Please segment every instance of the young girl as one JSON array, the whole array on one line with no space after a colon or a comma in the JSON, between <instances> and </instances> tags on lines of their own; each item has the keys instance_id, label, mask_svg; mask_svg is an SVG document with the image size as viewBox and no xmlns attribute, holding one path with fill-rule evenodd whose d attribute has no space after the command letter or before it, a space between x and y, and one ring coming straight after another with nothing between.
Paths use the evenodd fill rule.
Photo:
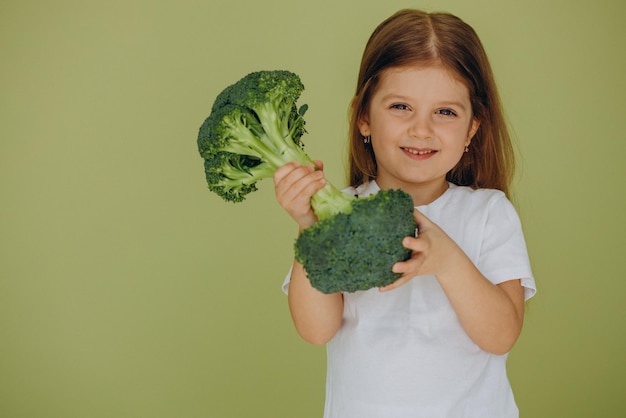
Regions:
<instances>
[{"instance_id":1,"label":"young girl","mask_svg":"<svg viewBox=\"0 0 626 418\"><path fill-rule=\"evenodd\" d=\"M430 418L445 417L506 418L519 416L506 373L506 357L522 330L524 302L536 292L519 218L506 196L513 169L513 153L492 73L483 46L472 28L455 16L441 13L430 14L415 10L402 10L378 25L365 48L352 107L350 143L350 193L363 197L383 189L403 189L414 198L419 237L406 237L402 244L413 251L410 259L392 266L402 277L385 288L349 293L323 294L311 287L303 267L295 261L290 275L285 282L292 318L300 335L313 344L327 344L328 360L325 418ZM315 168L290 163L278 170L274 178L277 200L303 230L317 221L309 203L312 195L325 184L321 163Z\"/></svg>"}]
</instances>

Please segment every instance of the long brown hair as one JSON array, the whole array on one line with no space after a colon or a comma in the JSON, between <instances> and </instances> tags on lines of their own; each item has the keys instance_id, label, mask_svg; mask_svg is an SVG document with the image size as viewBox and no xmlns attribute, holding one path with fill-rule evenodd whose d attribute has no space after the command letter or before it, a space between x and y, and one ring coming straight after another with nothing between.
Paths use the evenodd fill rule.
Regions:
<instances>
[{"instance_id":1,"label":"long brown hair","mask_svg":"<svg viewBox=\"0 0 626 418\"><path fill-rule=\"evenodd\" d=\"M468 89L474 117L481 122L467 152L462 157L458 164L447 174L447 180L458 185L476 188L496 188L508 194L514 171L514 153L493 74L485 51L479 38L473 28L457 17L447 13L429 13L412 9L405 9L399 11L381 23L372 34L367 43L362 58L355 95L351 104L349 150L349 182L353 187L376 178L377 168L376 159L371 146L364 143L357 124L367 114L371 98L378 86L382 72L388 68L412 65L441 65L465 83Z\"/></svg>"}]
</instances>

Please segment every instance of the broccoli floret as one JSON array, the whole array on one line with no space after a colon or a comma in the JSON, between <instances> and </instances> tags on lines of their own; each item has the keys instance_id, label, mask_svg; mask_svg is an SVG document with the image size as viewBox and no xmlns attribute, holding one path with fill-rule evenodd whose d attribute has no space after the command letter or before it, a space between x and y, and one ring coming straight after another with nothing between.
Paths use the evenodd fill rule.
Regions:
<instances>
[{"instance_id":1,"label":"broccoli floret","mask_svg":"<svg viewBox=\"0 0 626 418\"><path fill-rule=\"evenodd\" d=\"M205 172L209 189L228 201L237 202L243 201L249 193L257 190L256 181L271 177L278 168L289 162L296 161L304 165L314 165L313 161L303 150L300 138L305 132L305 121L303 117L308 107L304 105L297 109L296 102L305 88L297 74L286 71L260 71L249 74L225 89L217 96L209 116L201 126L198 137L199 152L205 161ZM332 186L327 184L312 200L312 206L319 219L325 219L350 210L351 198Z\"/></svg>"},{"instance_id":2,"label":"broccoli floret","mask_svg":"<svg viewBox=\"0 0 626 418\"><path fill-rule=\"evenodd\" d=\"M250 192L257 191L256 182L264 178L270 178L278 168L292 161L305 165L314 165L312 159L304 152L301 137L306 132L304 116L308 106L297 108L296 103L304 88L299 76L289 71L259 71L247 75L221 92L217 97L209 115L200 128L198 136L198 149L204 161L205 174L209 189L227 201L242 202ZM415 232L412 197L400 190L382 191L368 198L357 198L342 192L328 183L311 198L311 205L319 221L300 235L295 244L296 259L303 264L313 286L324 293L363 290L391 283L400 276L390 271L395 262L407 259L411 253L401 245L402 238Z\"/></svg>"}]
</instances>

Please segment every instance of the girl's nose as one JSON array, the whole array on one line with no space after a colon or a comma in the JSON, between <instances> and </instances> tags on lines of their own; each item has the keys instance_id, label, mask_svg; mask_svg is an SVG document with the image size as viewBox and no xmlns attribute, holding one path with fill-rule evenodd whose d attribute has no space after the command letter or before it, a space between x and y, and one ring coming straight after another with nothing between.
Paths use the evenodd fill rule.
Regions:
<instances>
[{"instance_id":1,"label":"girl's nose","mask_svg":"<svg viewBox=\"0 0 626 418\"><path fill-rule=\"evenodd\" d=\"M432 136L432 122L429 115L420 115L416 114L412 120L409 129L409 134L411 138L418 139L430 139Z\"/></svg>"}]
</instances>

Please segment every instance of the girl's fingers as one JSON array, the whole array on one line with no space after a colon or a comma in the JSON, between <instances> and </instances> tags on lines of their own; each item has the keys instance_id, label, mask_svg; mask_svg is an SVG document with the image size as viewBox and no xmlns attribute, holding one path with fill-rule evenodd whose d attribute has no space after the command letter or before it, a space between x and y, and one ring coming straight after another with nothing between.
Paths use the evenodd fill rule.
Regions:
<instances>
[{"instance_id":1,"label":"girl's fingers","mask_svg":"<svg viewBox=\"0 0 626 418\"><path fill-rule=\"evenodd\" d=\"M285 193L285 198L288 200L298 201L309 206L311 198L325 183L322 171L316 171L310 167L302 167L295 172L292 176L288 177L289 183Z\"/></svg>"},{"instance_id":2,"label":"girl's fingers","mask_svg":"<svg viewBox=\"0 0 626 418\"><path fill-rule=\"evenodd\" d=\"M275 190L276 198L278 202L298 224L302 229L306 228L313 224L317 219L311 207L311 197L321 188L325 185L325 180L322 171L311 165L306 166L293 162L280 167L274 174ZM320 167L321 163L315 165Z\"/></svg>"},{"instance_id":3,"label":"girl's fingers","mask_svg":"<svg viewBox=\"0 0 626 418\"><path fill-rule=\"evenodd\" d=\"M278 185L284 181L288 176L301 166L298 162L291 162L282 166L276 170L273 176L274 184Z\"/></svg>"},{"instance_id":4,"label":"girl's fingers","mask_svg":"<svg viewBox=\"0 0 626 418\"><path fill-rule=\"evenodd\" d=\"M382 292L388 291L399 287L405 284L418 274L419 269L422 263L423 259L422 255L426 245L423 241L423 239L408 236L403 239L402 244L405 248L411 250L412 254L411 258L405 261L395 263L392 267L393 272L401 275L400 278L391 284L378 289ZM416 222L419 217L422 226L430 221L416 210Z\"/></svg>"},{"instance_id":5,"label":"girl's fingers","mask_svg":"<svg viewBox=\"0 0 626 418\"><path fill-rule=\"evenodd\" d=\"M406 248L411 250L415 252L420 250L422 248L421 244L421 240L419 238L407 236L408 237L403 238L402 243L402 245Z\"/></svg>"},{"instance_id":6,"label":"girl's fingers","mask_svg":"<svg viewBox=\"0 0 626 418\"><path fill-rule=\"evenodd\" d=\"M323 178L323 172L317 171L311 166L302 166L297 163L288 163L277 170L274 175L274 180L276 188L276 193L277 197L284 196L286 200L290 200L300 193L311 183L319 180Z\"/></svg>"},{"instance_id":7,"label":"girl's fingers","mask_svg":"<svg viewBox=\"0 0 626 418\"><path fill-rule=\"evenodd\" d=\"M323 162L320 160L314 160L315 167L309 166L303 166L297 162L291 162L284 165L278 168L275 172L273 176L274 181L276 184L280 183L283 179L295 170L301 167L306 168L308 172L319 171L323 171Z\"/></svg>"},{"instance_id":8,"label":"girl's fingers","mask_svg":"<svg viewBox=\"0 0 626 418\"><path fill-rule=\"evenodd\" d=\"M392 283L386 286L378 288L380 292L386 292L397 288L405 284L412 279L412 277L406 276L401 276L399 279Z\"/></svg>"}]
</instances>

